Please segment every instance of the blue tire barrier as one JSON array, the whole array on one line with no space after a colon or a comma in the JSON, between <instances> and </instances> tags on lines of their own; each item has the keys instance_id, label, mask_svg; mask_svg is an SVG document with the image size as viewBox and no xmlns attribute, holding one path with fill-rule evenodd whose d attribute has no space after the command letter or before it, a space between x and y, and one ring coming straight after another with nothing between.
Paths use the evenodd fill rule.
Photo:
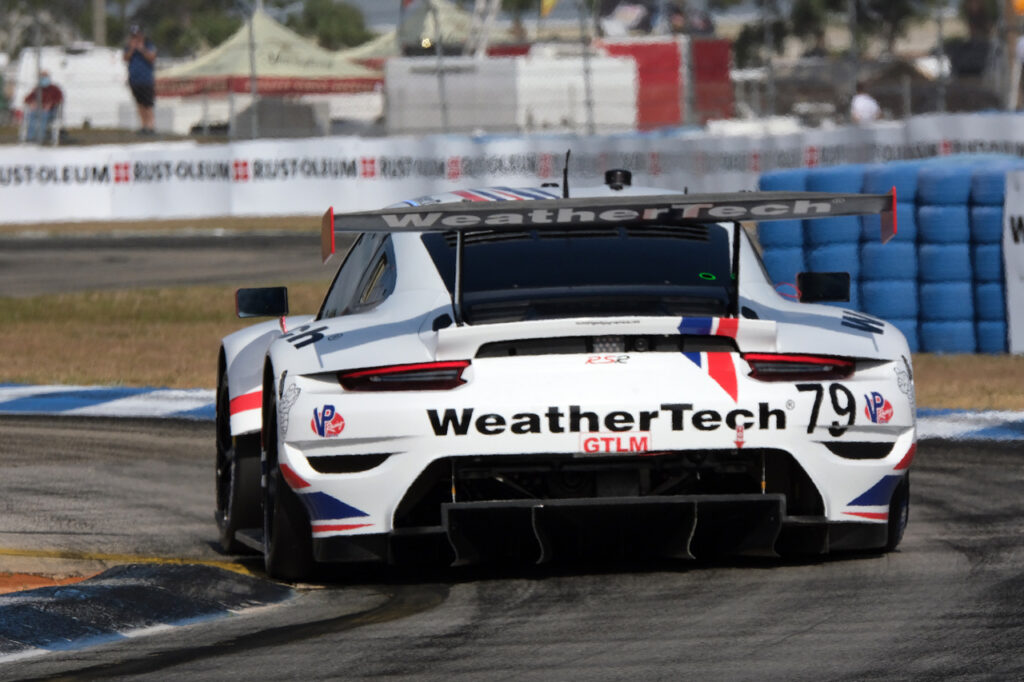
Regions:
<instances>
[{"instance_id":1,"label":"blue tire barrier","mask_svg":"<svg viewBox=\"0 0 1024 682\"><path fill-rule=\"evenodd\" d=\"M971 246L973 275L976 282L1003 282L1003 261L1002 248L1000 244L979 244Z\"/></svg>"},{"instance_id":2,"label":"blue tire barrier","mask_svg":"<svg viewBox=\"0 0 1024 682\"><path fill-rule=\"evenodd\" d=\"M973 279L969 246L965 243L959 244L921 244L918 248L918 276L921 282L968 281Z\"/></svg>"},{"instance_id":3,"label":"blue tire barrier","mask_svg":"<svg viewBox=\"0 0 1024 682\"><path fill-rule=\"evenodd\" d=\"M969 208L965 203L961 205L923 205L918 207L917 216L918 238L921 243L936 244L966 242L970 239L970 231Z\"/></svg>"},{"instance_id":4,"label":"blue tire barrier","mask_svg":"<svg viewBox=\"0 0 1024 682\"><path fill-rule=\"evenodd\" d=\"M917 200L918 204L943 205L966 205L970 199L972 169L961 165L953 165L937 164L923 166L918 173Z\"/></svg>"},{"instance_id":5,"label":"blue tire barrier","mask_svg":"<svg viewBox=\"0 0 1024 682\"><path fill-rule=\"evenodd\" d=\"M891 242L916 242L918 233L916 217L916 204L900 202L897 205L897 231ZM881 238L881 221L879 216L875 215L861 217L862 232L861 240L865 242L879 242Z\"/></svg>"},{"instance_id":6,"label":"blue tire barrier","mask_svg":"<svg viewBox=\"0 0 1024 682\"><path fill-rule=\"evenodd\" d=\"M807 188L807 183L808 169L793 169L774 171L769 172L762 175L759 180L759 189L762 191L805 191Z\"/></svg>"},{"instance_id":7,"label":"blue tire barrier","mask_svg":"<svg viewBox=\"0 0 1024 682\"><path fill-rule=\"evenodd\" d=\"M1020 163L999 164L979 166L974 169L971 178L971 202L976 204L1002 207L1005 199L1005 183L1006 175L1009 171L1024 168Z\"/></svg>"},{"instance_id":8,"label":"blue tire barrier","mask_svg":"<svg viewBox=\"0 0 1024 682\"><path fill-rule=\"evenodd\" d=\"M889 280L885 281L862 281L860 287L860 309L867 313L886 320L899 319L903 318L915 320L918 316L918 286L916 280Z\"/></svg>"},{"instance_id":9,"label":"blue tire barrier","mask_svg":"<svg viewBox=\"0 0 1024 682\"><path fill-rule=\"evenodd\" d=\"M942 353L974 353L977 349L974 322L969 320L961 320L957 321L931 321L921 322L919 328L920 349L925 352Z\"/></svg>"},{"instance_id":10,"label":"blue tire barrier","mask_svg":"<svg viewBox=\"0 0 1024 682\"><path fill-rule=\"evenodd\" d=\"M958 282L921 283L919 290L919 316L922 321L943 321L974 320L974 289L972 283L968 281Z\"/></svg>"},{"instance_id":11,"label":"blue tire barrier","mask_svg":"<svg viewBox=\"0 0 1024 682\"><path fill-rule=\"evenodd\" d=\"M888 319L887 321L901 331L906 338L910 352L917 352L919 349L918 326L917 317L911 318L902 318Z\"/></svg>"},{"instance_id":12,"label":"blue tire barrier","mask_svg":"<svg viewBox=\"0 0 1024 682\"><path fill-rule=\"evenodd\" d=\"M974 298L976 319L980 321L1006 321L1006 313L1003 283L984 283L975 285L974 292Z\"/></svg>"},{"instance_id":13,"label":"blue tire barrier","mask_svg":"<svg viewBox=\"0 0 1024 682\"><path fill-rule=\"evenodd\" d=\"M898 201L914 203L917 191L917 178L921 167L919 163L895 163L879 164L865 167L862 192L878 194L887 193L895 186Z\"/></svg>"},{"instance_id":14,"label":"blue tire barrier","mask_svg":"<svg viewBox=\"0 0 1024 682\"><path fill-rule=\"evenodd\" d=\"M998 321L979 321L976 325L977 352L986 353L1005 353L1007 350L1007 326L1006 322Z\"/></svg>"},{"instance_id":15,"label":"blue tire barrier","mask_svg":"<svg viewBox=\"0 0 1024 682\"><path fill-rule=\"evenodd\" d=\"M856 216L841 216L837 217L804 221L804 227L805 247L811 248L835 244L855 244L860 241L861 231L860 219Z\"/></svg>"},{"instance_id":16,"label":"blue tire barrier","mask_svg":"<svg viewBox=\"0 0 1024 682\"><path fill-rule=\"evenodd\" d=\"M849 272L851 279L851 298L855 296L856 284L859 280L860 262L860 249L858 243L832 244L814 248L807 252L806 259L808 270L814 272Z\"/></svg>"},{"instance_id":17,"label":"blue tire barrier","mask_svg":"<svg viewBox=\"0 0 1024 682\"><path fill-rule=\"evenodd\" d=\"M806 270L803 248L787 248L785 249L765 249L762 256L766 269L773 283L790 283L795 285L797 274Z\"/></svg>"},{"instance_id":18,"label":"blue tire barrier","mask_svg":"<svg viewBox=\"0 0 1024 682\"><path fill-rule=\"evenodd\" d=\"M780 220L760 223L757 230L758 240L764 249L777 248L801 248L804 242L803 229L803 220Z\"/></svg>"},{"instance_id":19,"label":"blue tire barrier","mask_svg":"<svg viewBox=\"0 0 1024 682\"><path fill-rule=\"evenodd\" d=\"M912 280L918 278L918 258L916 244L892 241L886 244L876 241L863 243L860 248L860 278L865 281L896 280Z\"/></svg>"},{"instance_id":20,"label":"blue tire barrier","mask_svg":"<svg viewBox=\"0 0 1024 682\"><path fill-rule=\"evenodd\" d=\"M807 180L807 190L822 192L857 193L862 192L865 166L861 165L844 165L827 168L816 169L808 173Z\"/></svg>"},{"instance_id":21,"label":"blue tire barrier","mask_svg":"<svg viewBox=\"0 0 1024 682\"><path fill-rule=\"evenodd\" d=\"M972 206L970 210L970 226L971 240L975 243L996 244L1001 243L1003 230L1003 205L995 206L981 205L983 206Z\"/></svg>"}]
</instances>

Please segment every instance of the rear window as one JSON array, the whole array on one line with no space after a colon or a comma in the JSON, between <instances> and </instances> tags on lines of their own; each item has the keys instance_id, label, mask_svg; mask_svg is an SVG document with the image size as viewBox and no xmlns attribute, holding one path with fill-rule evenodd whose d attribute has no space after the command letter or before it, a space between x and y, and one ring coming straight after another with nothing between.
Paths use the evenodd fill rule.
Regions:
<instances>
[{"instance_id":1,"label":"rear window","mask_svg":"<svg viewBox=\"0 0 1024 682\"><path fill-rule=\"evenodd\" d=\"M726 314L735 291L730 272L729 237L727 230L719 225L677 225L518 232L473 232L465 234L463 269L463 313L468 321L478 323L571 316ZM455 288L456 236L451 233L426 233L422 238L450 292Z\"/></svg>"}]
</instances>

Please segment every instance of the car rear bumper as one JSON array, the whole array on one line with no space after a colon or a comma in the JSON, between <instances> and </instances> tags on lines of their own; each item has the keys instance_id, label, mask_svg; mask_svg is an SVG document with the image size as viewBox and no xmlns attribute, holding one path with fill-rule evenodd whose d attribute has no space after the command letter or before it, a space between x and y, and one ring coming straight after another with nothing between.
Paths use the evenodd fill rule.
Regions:
<instances>
[{"instance_id":1,"label":"car rear bumper","mask_svg":"<svg viewBox=\"0 0 1024 682\"><path fill-rule=\"evenodd\" d=\"M785 494L735 494L460 502L442 504L440 525L382 533L314 538L314 555L318 561L403 563L411 559L428 559L454 565L494 562L540 563L591 558L645 558L660 557L686 559L739 556L817 555L836 550L879 549L885 546L888 531L885 523L829 522L822 516L787 516Z\"/></svg>"}]
</instances>

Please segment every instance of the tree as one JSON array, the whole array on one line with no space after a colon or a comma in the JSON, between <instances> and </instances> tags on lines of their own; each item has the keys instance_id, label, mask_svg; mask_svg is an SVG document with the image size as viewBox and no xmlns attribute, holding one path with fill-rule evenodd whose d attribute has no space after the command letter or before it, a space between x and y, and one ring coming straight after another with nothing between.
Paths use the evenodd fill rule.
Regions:
<instances>
[{"instance_id":1,"label":"tree","mask_svg":"<svg viewBox=\"0 0 1024 682\"><path fill-rule=\"evenodd\" d=\"M83 37L78 28L77 18L81 15L82 3L71 0L17 0L13 2L0 2L0 50L14 56L23 48L33 46L36 41L36 31L39 30L39 41L44 45L55 45L68 44Z\"/></svg>"},{"instance_id":2,"label":"tree","mask_svg":"<svg viewBox=\"0 0 1024 682\"><path fill-rule=\"evenodd\" d=\"M237 30L241 25L249 8L235 0L180 0L170 3L160 0L143 0L128 23L140 23L149 37L157 46L161 54L175 56L187 56L218 44Z\"/></svg>"},{"instance_id":3,"label":"tree","mask_svg":"<svg viewBox=\"0 0 1024 682\"><path fill-rule=\"evenodd\" d=\"M960 7L960 14L967 25L970 40L975 42L988 41L999 16L999 0L961 0Z\"/></svg>"},{"instance_id":4,"label":"tree","mask_svg":"<svg viewBox=\"0 0 1024 682\"><path fill-rule=\"evenodd\" d=\"M294 30L306 36L315 36L319 45L325 49L334 50L362 44L375 36L366 29L363 14L359 9L342 2L334 2L330 0L307 0L299 13L290 15L286 24Z\"/></svg>"}]
</instances>

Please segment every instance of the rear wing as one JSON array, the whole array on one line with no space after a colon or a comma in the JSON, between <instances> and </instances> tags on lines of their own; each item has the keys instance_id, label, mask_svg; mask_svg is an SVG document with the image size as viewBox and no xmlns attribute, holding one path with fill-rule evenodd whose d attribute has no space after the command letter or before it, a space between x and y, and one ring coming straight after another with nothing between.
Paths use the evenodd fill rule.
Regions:
<instances>
[{"instance_id":1,"label":"rear wing","mask_svg":"<svg viewBox=\"0 0 1024 682\"><path fill-rule=\"evenodd\" d=\"M587 229L603 225L624 226L650 224L662 225L741 221L766 221L827 218L840 216L877 215L881 216L881 242L886 242L896 234L896 195L895 188L888 194L848 194L809 192L757 192L581 198L495 202L469 202L402 207L335 215L333 206L323 215L321 237L322 255L325 263L335 251L335 234L346 232L455 232L459 238L467 231L502 231Z\"/></svg>"}]
</instances>

